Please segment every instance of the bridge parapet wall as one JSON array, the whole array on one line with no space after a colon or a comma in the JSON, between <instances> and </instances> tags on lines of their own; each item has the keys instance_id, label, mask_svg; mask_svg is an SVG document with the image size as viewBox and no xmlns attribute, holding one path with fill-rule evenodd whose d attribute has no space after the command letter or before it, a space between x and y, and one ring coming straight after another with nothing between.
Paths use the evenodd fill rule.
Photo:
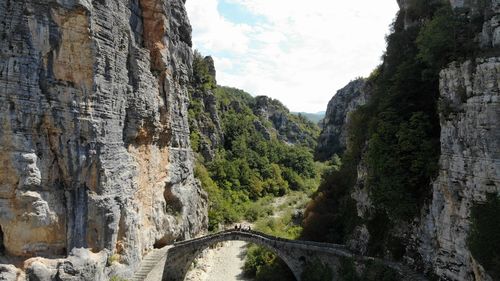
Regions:
<instances>
[{"instance_id":1,"label":"bridge parapet wall","mask_svg":"<svg viewBox=\"0 0 500 281\"><path fill-rule=\"evenodd\" d=\"M275 237L254 231L230 230L220 232L202 237L184 241L177 242L171 245L163 259L163 275L162 280L167 281L183 281L188 270L194 259L200 255L202 251L211 246L220 242L239 240L256 244L267 248L277 254L287 265L293 273L297 280L300 281L302 273L307 263L316 259L326 263L332 268L335 280L341 280L340 273L342 258L351 258L360 264L368 262L375 262L380 263L397 271L401 275L403 280L428 281L425 277L396 262L387 261L371 257L357 255L348 250L345 246L341 245L308 241L291 240Z\"/></svg>"}]
</instances>

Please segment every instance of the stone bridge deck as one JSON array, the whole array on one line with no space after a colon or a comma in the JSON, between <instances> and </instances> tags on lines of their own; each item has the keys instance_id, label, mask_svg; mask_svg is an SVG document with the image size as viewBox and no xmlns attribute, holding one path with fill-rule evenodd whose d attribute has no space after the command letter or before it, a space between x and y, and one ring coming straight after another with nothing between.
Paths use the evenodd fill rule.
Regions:
<instances>
[{"instance_id":1,"label":"stone bridge deck","mask_svg":"<svg viewBox=\"0 0 500 281\"><path fill-rule=\"evenodd\" d=\"M293 273L296 279L300 281L302 272L307 262L318 259L327 264L333 269L335 280L341 280L339 277L340 262L342 258L350 258L359 263L376 262L393 269L400 274L402 280L423 281L427 279L421 275L398 263L371 257L357 255L347 249L344 245L296 240L289 240L268 235L255 231L228 230L225 231L194 239L178 242L164 248L155 250L146 256L132 280L137 281L183 281L186 273L195 258L205 249L219 242L239 240L256 244L267 248L275 253L286 263Z\"/></svg>"}]
</instances>

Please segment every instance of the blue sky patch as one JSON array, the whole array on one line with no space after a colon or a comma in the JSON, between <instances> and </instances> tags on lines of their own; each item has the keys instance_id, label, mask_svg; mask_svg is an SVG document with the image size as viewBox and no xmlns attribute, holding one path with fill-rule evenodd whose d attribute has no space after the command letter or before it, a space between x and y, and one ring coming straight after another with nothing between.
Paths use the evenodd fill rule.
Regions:
<instances>
[{"instance_id":1,"label":"blue sky patch","mask_svg":"<svg viewBox=\"0 0 500 281\"><path fill-rule=\"evenodd\" d=\"M261 23L266 21L266 18L262 16L254 14L249 11L243 6L239 4L226 0L219 0L217 8L220 14L229 21L236 24L243 24L254 25L257 23Z\"/></svg>"}]
</instances>

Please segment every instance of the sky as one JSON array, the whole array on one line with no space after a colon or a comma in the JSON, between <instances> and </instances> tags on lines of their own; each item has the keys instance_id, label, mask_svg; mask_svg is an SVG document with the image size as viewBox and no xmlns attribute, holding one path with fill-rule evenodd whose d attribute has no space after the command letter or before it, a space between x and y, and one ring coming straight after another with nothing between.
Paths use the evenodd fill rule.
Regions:
<instances>
[{"instance_id":1,"label":"sky","mask_svg":"<svg viewBox=\"0 0 500 281\"><path fill-rule=\"evenodd\" d=\"M218 84L242 89L253 95L265 95L279 100L291 110L299 112L314 112L325 111L328 103L337 90L358 77L367 77L380 62L386 46L385 38L398 9L396 0L205 0L187 0L186 5L193 30L193 47L205 55L211 55L215 62Z\"/></svg>"}]
</instances>

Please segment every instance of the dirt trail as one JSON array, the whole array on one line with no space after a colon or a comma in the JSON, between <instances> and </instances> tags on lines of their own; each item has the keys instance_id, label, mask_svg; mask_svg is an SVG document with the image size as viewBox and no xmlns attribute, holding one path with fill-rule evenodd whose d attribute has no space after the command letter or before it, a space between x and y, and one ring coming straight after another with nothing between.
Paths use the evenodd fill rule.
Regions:
<instances>
[{"instance_id":1,"label":"dirt trail","mask_svg":"<svg viewBox=\"0 0 500 281\"><path fill-rule=\"evenodd\" d=\"M234 281L251 280L243 276L243 267L245 259L247 242L238 241L230 241L228 242L224 242L222 246L214 249L210 249L204 252L203 255L198 258L193 269L189 271L186 277L185 281Z\"/></svg>"},{"instance_id":2,"label":"dirt trail","mask_svg":"<svg viewBox=\"0 0 500 281\"><path fill-rule=\"evenodd\" d=\"M232 241L228 242L224 242L223 245L216 248L207 250L196 260L195 265L187 274L185 281L249 281L253 280L243 276L243 269L247 247L247 243L240 241ZM292 196L286 196L275 198L272 204L274 212L272 218L278 218L283 217L286 212L290 210L294 210L303 205L305 200L307 200L307 196L303 198L299 197L292 202L288 202ZM237 223L246 227L250 226L254 228L253 224L246 222ZM234 227L234 225L229 227Z\"/></svg>"}]
</instances>

